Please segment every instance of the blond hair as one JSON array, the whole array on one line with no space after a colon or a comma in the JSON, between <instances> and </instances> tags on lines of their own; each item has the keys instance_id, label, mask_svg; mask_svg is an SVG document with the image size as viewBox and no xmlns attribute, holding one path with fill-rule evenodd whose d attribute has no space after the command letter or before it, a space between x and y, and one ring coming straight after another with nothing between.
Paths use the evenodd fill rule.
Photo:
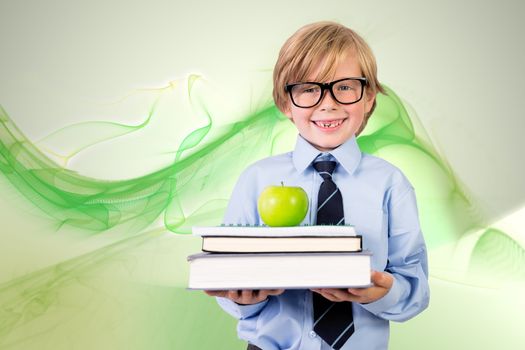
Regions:
<instances>
[{"instance_id":1,"label":"blond hair","mask_svg":"<svg viewBox=\"0 0 525 350\"><path fill-rule=\"evenodd\" d=\"M301 28L290 37L281 48L273 73L273 97L276 105L283 113L289 109L289 97L285 88L287 84L304 81L309 77L320 64L323 64L315 81L325 81L333 77L340 62L345 58L348 51L352 49L357 59L363 75L367 80L366 92L375 94L379 92L385 93L377 78L377 67L375 58L370 48L360 35L339 23L324 21L310 24ZM376 105L375 100L372 107L365 117L362 125L357 134L364 128Z\"/></svg>"}]
</instances>

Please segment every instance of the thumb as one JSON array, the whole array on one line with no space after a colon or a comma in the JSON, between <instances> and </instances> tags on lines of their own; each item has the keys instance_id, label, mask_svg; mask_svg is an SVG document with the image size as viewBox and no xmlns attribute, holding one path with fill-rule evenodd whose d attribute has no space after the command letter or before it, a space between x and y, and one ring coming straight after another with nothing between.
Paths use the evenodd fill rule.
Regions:
<instances>
[{"instance_id":1,"label":"thumb","mask_svg":"<svg viewBox=\"0 0 525 350\"><path fill-rule=\"evenodd\" d=\"M267 290L267 295L278 295L284 293L285 290L283 289L274 289L272 290Z\"/></svg>"},{"instance_id":2,"label":"thumb","mask_svg":"<svg viewBox=\"0 0 525 350\"><path fill-rule=\"evenodd\" d=\"M371 281L374 285L385 288L390 289L393 283L393 276L389 273L386 272L372 271L371 277Z\"/></svg>"}]
</instances>

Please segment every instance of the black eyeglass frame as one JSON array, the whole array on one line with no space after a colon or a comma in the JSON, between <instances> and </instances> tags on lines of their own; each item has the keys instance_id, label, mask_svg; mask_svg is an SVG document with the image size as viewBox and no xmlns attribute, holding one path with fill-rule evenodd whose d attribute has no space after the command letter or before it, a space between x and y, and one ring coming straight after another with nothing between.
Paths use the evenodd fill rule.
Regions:
<instances>
[{"instance_id":1,"label":"black eyeglass frame","mask_svg":"<svg viewBox=\"0 0 525 350\"><path fill-rule=\"evenodd\" d=\"M292 102L296 107L303 108L311 108L317 105L323 99L325 90L329 91L334 100L341 104L348 105L353 104L358 102L362 99L365 88L367 84L367 79L364 77L348 77L326 83L312 82L300 82L286 85L285 88L289 95ZM305 107L299 105L295 102L293 98L292 91L293 87L303 84L312 84L321 87L321 93L317 102L310 106ZM345 80L358 80L361 84L361 93L359 99L355 101L347 103L339 101L336 97L333 91L333 86L338 83Z\"/></svg>"}]
</instances>

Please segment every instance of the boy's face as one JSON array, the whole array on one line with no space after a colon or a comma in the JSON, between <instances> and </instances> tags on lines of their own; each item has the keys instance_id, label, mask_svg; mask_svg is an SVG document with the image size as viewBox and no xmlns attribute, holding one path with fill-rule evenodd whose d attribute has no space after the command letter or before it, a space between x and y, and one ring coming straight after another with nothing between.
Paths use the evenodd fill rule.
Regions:
<instances>
[{"instance_id":1,"label":"boy's face","mask_svg":"<svg viewBox=\"0 0 525 350\"><path fill-rule=\"evenodd\" d=\"M325 90L321 101L315 106L308 108L301 108L294 105L291 100L288 103L288 108L284 113L296 126L301 136L315 147L321 151L329 151L336 148L354 135L361 125L364 119L365 114L369 112L373 104L375 98L375 94L369 94L365 88L361 101L351 104L341 104L334 100L330 92ZM345 78L356 77L362 77L362 72L353 52L349 52L346 57L338 66L332 81ZM321 67L320 65L307 80L308 81L314 81Z\"/></svg>"}]
</instances>

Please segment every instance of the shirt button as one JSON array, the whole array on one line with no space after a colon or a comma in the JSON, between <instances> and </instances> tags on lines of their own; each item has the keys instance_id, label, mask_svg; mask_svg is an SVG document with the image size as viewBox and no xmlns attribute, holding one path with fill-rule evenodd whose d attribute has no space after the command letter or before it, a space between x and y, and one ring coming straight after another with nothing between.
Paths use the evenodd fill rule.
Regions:
<instances>
[{"instance_id":1,"label":"shirt button","mask_svg":"<svg viewBox=\"0 0 525 350\"><path fill-rule=\"evenodd\" d=\"M314 331L310 331L309 334L309 335L311 338L315 338L317 335Z\"/></svg>"}]
</instances>

